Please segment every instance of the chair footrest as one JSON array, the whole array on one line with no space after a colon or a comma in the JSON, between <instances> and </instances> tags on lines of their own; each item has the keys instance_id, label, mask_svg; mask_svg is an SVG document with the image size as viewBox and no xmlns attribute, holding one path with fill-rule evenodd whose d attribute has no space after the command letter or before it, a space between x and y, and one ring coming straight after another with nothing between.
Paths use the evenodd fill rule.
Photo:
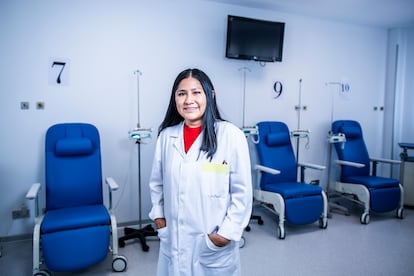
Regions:
<instances>
[{"instance_id":1,"label":"chair footrest","mask_svg":"<svg viewBox=\"0 0 414 276\"><path fill-rule=\"evenodd\" d=\"M316 221L321 217L323 210L323 200L321 195L317 196L312 196L299 198L289 199L285 200L286 210L286 217L287 221L293 224L299 225L303 225L312 223Z\"/></svg>"},{"instance_id":2,"label":"chair footrest","mask_svg":"<svg viewBox=\"0 0 414 276\"><path fill-rule=\"evenodd\" d=\"M77 271L98 263L106 258L108 252L110 236L110 228L107 226L98 226L61 232L51 233L42 235L42 249L46 265L50 270L62 272L67 271Z\"/></svg>"}]
</instances>

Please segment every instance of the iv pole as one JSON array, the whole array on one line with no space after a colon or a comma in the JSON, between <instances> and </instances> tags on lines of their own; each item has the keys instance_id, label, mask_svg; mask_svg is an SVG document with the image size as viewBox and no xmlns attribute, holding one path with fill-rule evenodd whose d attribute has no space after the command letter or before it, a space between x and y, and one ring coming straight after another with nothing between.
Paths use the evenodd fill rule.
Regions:
<instances>
[{"instance_id":1,"label":"iv pole","mask_svg":"<svg viewBox=\"0 0 414 276\"><path fill-rule=\"evenodd\" d=\"M302 96L302 80L300 77L299 82L299 98L298 105L294 107L296 108L294 109L298 111L298 114L297 129L291 132L292 137L297 139L296 142L296 161L298 165L299 163L299 153L300 139L303 138L307 138L309 144L309 130L305 130L300 128L301 118L301 113L302 107L305 111L306 110L306 106L302 106L301 100ZM304 183L304 167L301 167L300 176L300 181Z\"/></svg>"},{"instance_id":2,"label":"iv pole","mask_svg":"<svg viewBox=\"0 0 414 276\"><path fill-rule=\"evenodd\" d=\"M297 130L300 130L301 114L302 105L301 102L301 97L302 83L302 79L299 79L299 97L298 106L295 107L298 112ZM299 147L300 143L299 141L300 135L297 135L296 151L296 159L298 163L299 161Z\"/></svg>"},{"instance_id":3,"label":"iv pole","mask_svg":"<svg viewBox=\"0 0 414 276\"><path fill-rule=\"evenodd\" d=\"M151 138L151 128L141 128L140 123L140 117L139 110L140 112L139 98L139 77L143 74L138 70L134 71L134 73L137 77L137 128L129 131L129 135L130 139L135 139L138 147L138 190L139 212L139 229L135 229L127 227L124 228L124 232L125 236L118 238L119 246L124 248L126 240L135 239L139 239L141 243L143 252L146 252L150 249L146 242L146 237L151 236L157 236L157 233L154 229L151 224L148 225L142 228L142 213L141 180L141 158L140 147L143 140L147 138Z\"/></svg>"},{"instance_id":4,"label":"iv pole","mask_svg":"<svg viewBox=\"0 0 414 276\"><path fill-rule=\"evenodd\" d=\"M243 111L242 126L244 129L245 125L245 107L246 83L246 71L252 72L251 71L249 68L245 67L238 69L243 71Z\"/></svg>"},{"instance_id":5,"label":"iv pole","mask_svg":"<svg viewBox=\"0 0 414 276\"><path fill-rule=\"evenodd\" d=\"M349 215L349 212L347 208L331 201L332 194L330 185L331 179L331 169L332 163L331 165L332 155L332 147L334 143L342 143L342 148L346 142L346 138L344 134L340 133L334 133L330 130L328 134L329 151L328 156L329 160L328 164L327 183L326 192L329 202L328 217L331 217L331 210L337 209L341 211L346 215ZM338 85L341 89L342 92L349 91L349 84L344 84L340 82L329 82L324 85ZM334 111L335 107L335 102L334 91L331 95L331 126L333 122Z\"/></svg>"},{"instance_id":6,"label":"iv pole","mask_svg":"<svg viewBox=\"0 0 414 276\"><path fill-rule=\"evenodd\" d=\"M249 127L245 126L245 112L246 108L245 108L246 86L246 73L247 71L251 72L251 70L247 67L243 67L238 69L240 70L238 71L243 71L243 100L242 98L243 106L243 111L242 126L241 130L245 133L246 138L255 136L256 134L258 137L258 130L257 126L255 126ZM250 217L250 220L257 220L259 225L262 225L264 222L261 217L262 216L256 215L252 213ZM240 248L244 247L245 243L245 239L242 235L239 246ZM247 225L245 229L248 233L251 230L250 225ZM252 142L254 143L258 143L258 141L255 141L252 137Z\"/></svg>"},{"instance_id":7,"label":"iv pole","mask_svg":"<svg viewBox=\"0 0 414 276\"><path fill-rule=\"evenodd\" d=\"M245 102L246 92L246 73L247 71L251 72L251 70L247 67L246 67L239 68L239 71L243 71L243 95L242 100L243 108L242 127L243 128L241 128L247 138L249 136L253 137L253 135L257 135L258 133L258 131L257 126L253 126L249 127L245 125L245 120L246 106ZM256 143L259 141L255 141L252 139L253 142Z\"/></svg>"}]
</instances>

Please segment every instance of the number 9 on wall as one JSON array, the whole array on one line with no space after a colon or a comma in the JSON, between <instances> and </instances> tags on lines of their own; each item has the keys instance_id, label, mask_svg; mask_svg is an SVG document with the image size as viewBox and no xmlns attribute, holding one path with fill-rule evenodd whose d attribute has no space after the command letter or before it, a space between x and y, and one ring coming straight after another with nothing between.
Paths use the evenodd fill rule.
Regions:
<instances>
[{"instance_id":1,"label":"number 9 on wall","mask_svg":"<svg viewBox=\"0 0 414 276\"><path fill-rule=\"evenodd\" d=\"M275 92L274 99L276 99L281 96L283 90L283 86L281 81L276 81L273 86L274 94Z\"/></svg>"}]
</instances>

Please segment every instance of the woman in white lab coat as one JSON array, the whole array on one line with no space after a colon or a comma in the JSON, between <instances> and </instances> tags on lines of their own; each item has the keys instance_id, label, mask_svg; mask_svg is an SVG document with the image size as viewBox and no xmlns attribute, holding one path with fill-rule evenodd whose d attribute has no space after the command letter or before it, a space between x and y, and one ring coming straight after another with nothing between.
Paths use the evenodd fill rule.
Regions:
<instances>
[{"instance_id":1,"label":"woman in white lab coat","mask_svg":"<svg viewBox=\"0 0 414 276\"><path fill-rule=\"evenodd\" d=\"M216 94L211 81L205 73L197 69L186 69L178 75L173 86L169 106L163 122L160 126L150 180L152 207L149 216L155 222L160 240L160 248L157 272L158 276L182 276L187 275L200 276L220 275L225 276L240 275L239 241L251 215L252 197L251 170L247 141L242 131L234 125L221 118L216 103Z\"/></svg>"}]
</instances>

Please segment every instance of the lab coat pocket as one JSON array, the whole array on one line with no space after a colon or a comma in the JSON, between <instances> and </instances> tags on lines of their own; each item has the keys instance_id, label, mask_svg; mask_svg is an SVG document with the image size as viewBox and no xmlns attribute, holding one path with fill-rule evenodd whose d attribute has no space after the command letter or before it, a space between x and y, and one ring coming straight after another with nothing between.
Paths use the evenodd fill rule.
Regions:
<instances>
[{"instance_id":1,"label":"lab coat pocket","mask_svg":"<svg viewBox=\"0 0 414 276\"><path fill-rule=\"evenodd\" d=\"M167 227L165 227L157 229L158 236L161 241L166 240L168 238Z\"/></svg>"},{"instance_id":2,"label":"lab coat pocket","mask_svg":"<svg viewBox=\"0 0 414 276\"><path fill-rule=\"evenodd\" d=\"M160 251L165 255L169 255L168 252L168 251L170 247L170 242L168 232L168 228L166 227L162 227L164 228L157 229L158 237L160 240Z\"/></svg>"},{"instance_id":3,"label":"lab coat pocket","mask_svg":"<svg viewBox=\"0 0 414 276\"><path fill-rule=\"evenodd\" d=\"M205 235L204 241L201 242L200 251L200 257L199 255L200 264L206 268L210 268L223 269L223 271L229 271L233 270L235 265L237 264L235 256L234 247L234 242L231 242L225 246L219 247L213 244L213 243L208 236L209 235Z\"/></svg>"},{"instance_id":4,"label":"lab coat pocket","mask_svg":"<svg viewBox=\"0 0 414 276\"><path fill-rule=\"evenodd\" d=\"M203 179L206 183L202 186L207 189L206 194L211 198L221 199L225 199L229 193L229 165L216 163L206 162L202 164L202 171Z\"/></svg>"},{"instance_id":5,"label":"lab coat pocket","mask_svg":"<svg viewBox=\"0 0 414 276\"><path fill-rule=\"evenodd\" d=\"M172 264L171 255L171 243L169 235L169 231L168 226L165 227L157 229L158 235L159 240L160 238L160 250L158 262L157 267L157 276L174 275L172 268L173 268Z\"/></svg>"}]
</instances>

